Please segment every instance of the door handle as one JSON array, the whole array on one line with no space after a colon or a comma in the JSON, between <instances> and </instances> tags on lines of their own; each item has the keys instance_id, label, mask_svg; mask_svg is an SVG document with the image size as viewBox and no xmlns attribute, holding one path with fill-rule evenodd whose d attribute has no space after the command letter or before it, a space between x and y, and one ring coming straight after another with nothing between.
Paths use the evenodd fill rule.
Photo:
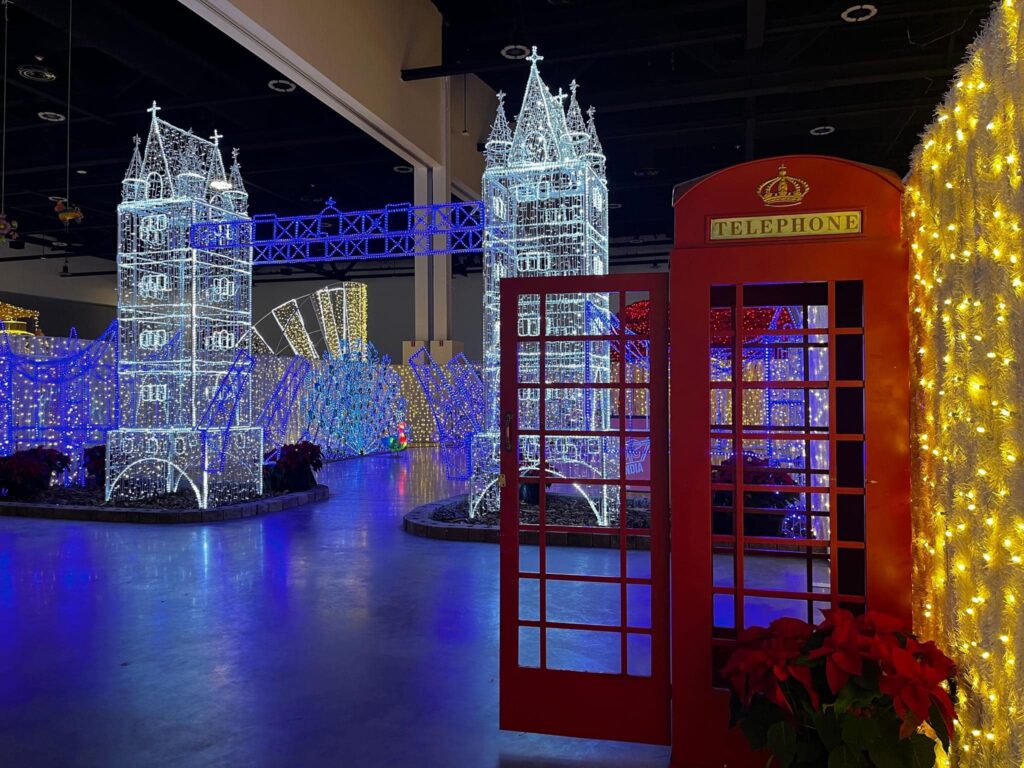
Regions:
<instances>
[{"instance_id":1,"label":"door handle","mask_svg":"<svg viewBox=\"0 0 1024 768\"><path fill-rule=\"evenodd\" d=\"M513 449L511 435L511 428L513 417L512 412L506 412L504 415L504 450L510 453Z\"/></svg>"}]
</instances>

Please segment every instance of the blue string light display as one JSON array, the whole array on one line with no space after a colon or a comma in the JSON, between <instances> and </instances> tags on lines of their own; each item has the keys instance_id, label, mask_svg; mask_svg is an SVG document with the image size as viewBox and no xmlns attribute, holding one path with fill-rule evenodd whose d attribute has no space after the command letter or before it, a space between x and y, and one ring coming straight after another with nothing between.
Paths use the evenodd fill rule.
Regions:
<instances>
[{"instance_id":1,"label":"blue string light display","mask_svg":"<svg viewBox=\"0 0 1024 768\"><path fill-rule=\"evenodd\" d=\"M398 425L405 424L405 401L401 394L401 376L392 368L390 357L377 351L371 343L351 343L340 340L337 352L327 352L315 369L313 381L304 403L307 422L305 439L320 445L326 459L337 459L369 454L390 450L389 440L401 431Z\"/></svg>"},{"instance_id":2,"label":"blue string light display","mask_svg":"<svg viewBox=\"0 0 1024 768\"><path fill-rule=\"evenodd\" d=\"M650 365L650 341L640 338L630 327L623 330L621 320L606 307L599 306L592 301L587 301L585 307L587 322L599 335L624 335L625 354L619 357L619 365L625 364L627 380L632 374L649 375ZM646 390L630 388L625 391L625 414L617 414L619 420L624 419L626 431L650 431L650 418ZM649 456L651 443L650 438L630 437L626 439L626 464L625 469L627 476L643 475L645 462ZM612 347L616 349L620 342L612 342Z\"/></svg>"},{"instance_id":3,"label":"blue string light display","mask_svg":"<svg viewBox=\"0 0 1024 768\"><path fill-rule=\"evenodd\" d=\"M468 480L472 467L472 440L483 428L482 415L484 411L484 387L477 370L462 353L455 356L442 368L432 358L426 348L420 348L410 357L408 362L424 393L436 426L442 462L448 480Z\"/></svg>"},{"instance_id":4,"label":"blue string light display","mask_svg":"<svg viewBox=\"0 0 1024 768\"><path fill-rule=\"evenodd\" d=\"M288 363L286 368L270 394L264 401L256 423L264 430L264 443L271 447L278 448L290 441L290 432L293 414L301 398L313 367L309 361L302 357L294 357Z\"/></svg>"},{"instance_id":5,"label":"blue string light display","mask_svg":"<svg viewBox=\"0 0 1024 768\"><path fill-rule=\"evenodd\" d=\"M811 495L811 510L827 514L828 495L824 491L828 481L827 473L807 471L828 469L828 441L809 441L776 439L771 436L790 427L828 429L827 393L822 390L787 389L784 382L805 380L820 381L828 378L827 346L824 336L785 335L776 332L791 328L824 328L827 321L825 306L746 307L742 330L750 334L745 338L742 364L744 380L773 382L779 386L750 391L743 404L743 422L765 432L766 438L745 441L743 449L750 456L766 462L767 466L797 475L800 485L823 485L823 493ZM782 518L780 531L785 535L796 538L827 536L827 516L814 516L808 531L805 494L799 494L793 509ZM711 381L728 381L732 375L731 342L712 344ZM713 389L711 424L730 424L732 408L728 390ZM712 440L711 459L715 466L732 461L732 447L730 441ZM759 328L777 333L757 335ZM725 315L732 310L719 310Z\"/></svg>"},{"instance_id":6,"label":"blue string light display","mask_svg":"<svg viewBox=\"0 0 1024 768\"><path fill-rule=\"evenodd\" d=\"M87 447L104 443L108 432L118 424L119 402L117 395L117 334L115 320L96 341L80 341L75 334L64 339L0 332L0 456L35 447L53 448L70 456L71 462L65 482L84 481L82 469L83 451Z\"/></svg>"}]
</instances>

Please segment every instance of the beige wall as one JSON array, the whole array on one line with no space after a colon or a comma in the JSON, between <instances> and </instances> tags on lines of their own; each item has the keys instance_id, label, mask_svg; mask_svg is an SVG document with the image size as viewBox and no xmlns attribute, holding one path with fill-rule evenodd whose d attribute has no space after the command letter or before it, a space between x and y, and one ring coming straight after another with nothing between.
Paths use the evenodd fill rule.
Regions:
<instances>
[{"instance_id":1,"label":"beige wall","mask_svg":"<svg viewBox=\"0 0 1024 768\"><path fill-rule=\"evenodd\" d=\"M186 5L410 162L434 167L447 164L456 189L478 193L483 161L475 149L492 117L495 101L493 92L475 77L469 77L469 136L462 136L462 77L451 79L451 106L442 79L403 82L400 69L441 63L441 15L429 0L198 0L180 0ZM446 140L451 144L451 161L446 163Z\"/></svg>"}]
</instances>

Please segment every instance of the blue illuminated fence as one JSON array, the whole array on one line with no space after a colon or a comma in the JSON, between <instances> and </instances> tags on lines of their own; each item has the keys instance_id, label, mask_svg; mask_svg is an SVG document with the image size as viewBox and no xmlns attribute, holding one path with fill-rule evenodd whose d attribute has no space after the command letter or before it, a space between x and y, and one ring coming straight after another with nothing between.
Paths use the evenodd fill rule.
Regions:
<instances>
[{"instance_id":1,"label":"blue illuminated fence","mask_svg":"<svg viewBox=\"0 0 1024 768\"><path fill-rule=\"evenodd\" d=\"M378 210L341 212L330 198L322 212L314 215L283 217L272 214L256 214L248 221L205 221L193 223L190 233L190 247L208 250L221 250L252 247L254 264L358 260L468 253L481 251L485 216L483 203L477 201L415 206L406 203L390 205Z\"/></svg>"}]
</instances>

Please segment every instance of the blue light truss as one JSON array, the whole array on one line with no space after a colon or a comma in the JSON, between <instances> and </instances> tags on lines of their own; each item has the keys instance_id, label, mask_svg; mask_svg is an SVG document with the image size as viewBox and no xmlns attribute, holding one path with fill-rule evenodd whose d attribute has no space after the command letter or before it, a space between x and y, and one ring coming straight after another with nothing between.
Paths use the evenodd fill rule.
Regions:
<instances>
[{"instance_id":1,"label":"blue light truss","mask_svg":"<svg viewBox=\"0 0 1024 768\"><path fill-rule=\"evenodd\" d=\"M258 214L246 221L203 221L193 224L190 231L190 247L212 251L252 247L254 264L364 260L470 253L482 250L485 215L483 203L479 201L447 203L415 207L406 203L390 205L380 210L340 212L331 198L323 211L316 215L280 217L275 214Z\"/></svg>"}]
</instances>

